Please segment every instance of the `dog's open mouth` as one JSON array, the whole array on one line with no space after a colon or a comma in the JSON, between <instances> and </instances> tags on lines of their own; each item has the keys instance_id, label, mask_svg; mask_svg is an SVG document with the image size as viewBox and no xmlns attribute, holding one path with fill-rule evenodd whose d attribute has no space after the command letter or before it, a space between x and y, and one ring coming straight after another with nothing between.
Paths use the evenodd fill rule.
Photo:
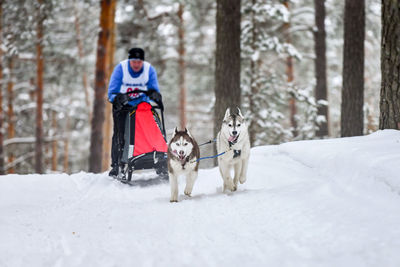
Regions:
<instances>
[{"instance_id":1,"label":"dog's open mouth","mask_svg":"<svg viewBox=\"0 0 400 267\"><path fill-rule=\"evenodd\" d=\"M178 155L179 160L183 161L185 159L185 155Z\"/></svg>"},{"instance_id":2,"label":"dog's open mouth","mask_svg":"<svg viewBox=\"0 0 400 267\"><path fill-rule=\"evenodd\" d=\"M228 139L228 141L233 143L237 141L238 137L238 135L232 135L234 136L230 135Z\"/></svg>"}]
</instances>

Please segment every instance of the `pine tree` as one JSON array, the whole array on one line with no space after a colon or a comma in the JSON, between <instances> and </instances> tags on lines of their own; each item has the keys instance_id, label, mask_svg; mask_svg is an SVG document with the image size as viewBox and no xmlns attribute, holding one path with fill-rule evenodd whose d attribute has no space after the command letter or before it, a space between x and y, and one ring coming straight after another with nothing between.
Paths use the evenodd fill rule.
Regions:
<instances>
[{"instance_id":1,"label":"pine tree","mask_svg":"<svg viewBox=\"0 0 400 267\"><path fill-rule=\"evenodd\" d=\"M215 106L214 129L215 137L226 110L229 107L233 108L240 107L241 102L240 77L240 21L241 17L240 8L240 0L217 0L217 10L216 19L217 23L216 40L216 58L215 81Z\"/></svg>"},{"instance_id":2,"label":"pine tree","mask_svg":"<svg viewBox=\"0 0 400 267\"><path fill-rule=\"evenodd\" d=\"M365 29L365 0L346 0L345 4L344 25L344 41L343 64L343 86L342 93L341 116L341 137L363 135L363 114L364 92L364 51Z\"/></svg>"},{"instance_id":3,"label":"pine tree","mask_svg":"<svg viewBox=\"0 0 400 267\"><path fill-rule=\"evenodd\" d=\"M315 91L316 100L320 102L318 108L318 115L323 117L322 121L320 122L318 131L317 131L316 135L320 137L329 136L329 130L328 110L327 99L327 76L326 72L327 68L326 61L326 43L325 20L325 0L314 0L315 10L315 15L316 31L314 31L315 47L315 52L316 56L315 61L316 86Z\"/></svg>"},{"instance_id":4,"label":"pine tree","mask_svg":"<svg viewBox=\"0 0 400 267\"><path fill-rule=\"evenodd\" d=\"M37 31L37 42L36 46L37 52L36 58L37 64L37 92L36 123L36 132L35 155L35 169L36 173L44 173L43 158L43 147L44 143L43 126L43 78L44 66L43 45L44 30L43 25L45 18L42 12L41 13L43 0L38 0L39 6L38 4Z\"/></svg>"},{"instance_id":5,"label":"pine tree","mask_svg":"<svg viewBox=\"0 0 400 267\"><path fill-rule=\"evenodd\" d=\"M116 10L112 6L116 4L116 0L109 0L111 1L101 0L100 29L98 40L96 68L95 91L95 99L93 107L93 113L91 137L89 165L89 171L96 173L101 172L102 163L103 131L104 113L105 105L106 83L106 78L107 70L106 66L107 49L108 40L110 37L110 33L112 25L112 20L114 20L115 13L111 12Z\"/></svg>"},{"instance_id":6,"label":"pine tree","mask_svg":"<svg viewBox=\"0 0 400 267\"><path fill-rule=\"evenodd\" d=\"M379 129L400 129L400 55L399 51L400 37L400 1L396 0L382 0L382 27L381 50L381 69L382 77L380 103L380 114Z\"/></svg>"}]
</instances>

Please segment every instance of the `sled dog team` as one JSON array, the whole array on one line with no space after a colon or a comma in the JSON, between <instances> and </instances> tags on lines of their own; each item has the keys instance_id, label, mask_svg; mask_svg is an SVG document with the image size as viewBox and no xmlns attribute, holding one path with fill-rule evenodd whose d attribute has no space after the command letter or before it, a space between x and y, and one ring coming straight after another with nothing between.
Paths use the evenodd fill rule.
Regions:
<instances>
[{"instance_id":1,"label":"sled dog team","mask_svg":"<svg viewBox=\"0 0 400 267\"><path fill-rule=\"evenodd\" d=\"M246 180L246 176L250 151L250 144L247 127L243 116L239 108L232 113L229 108L226 111L222 124L221 129L216 138L218 156L218 164L221 176L223 180L223 191L227 190L236 191L239 181L242 185ZM171 189L171 195L170 202L178 202L178 178L181 174L186 176L186 186L184 190L185 195L190 196L192 192L194 184L198 175L198 170L200 154L200 150L196 140L186 128L182 131L178 131L176 127L168 146L168 171ZM234 169L234 177L231 179L231 169Z\"/></svg>"}]
</instances>

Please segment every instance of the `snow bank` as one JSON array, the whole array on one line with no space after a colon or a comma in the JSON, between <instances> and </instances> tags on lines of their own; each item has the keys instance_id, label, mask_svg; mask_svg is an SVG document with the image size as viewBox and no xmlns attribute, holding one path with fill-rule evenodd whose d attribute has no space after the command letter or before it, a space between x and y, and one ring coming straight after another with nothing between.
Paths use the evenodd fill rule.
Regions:
<instances>
[{"instance_id":1,"label":"snow bank","mask_svg":"<svg viewBox=\"0 0 400 267\"><path fill-rule=\"evenodd\" d=\"M400 227L399 165L400 131L384 130L368 136L314 141L302 141L273 146L257 147L252 149L247 182L234 193L221 193L222 181L217 168L201 170L191 198L183 196L184 179L180 183L179 203L169 203L169 184L163 184L147 187L129 187L101 174L79 173L71 175L9 175L0 177L0 266L268 266L400 266Z\"/></svg>"}]
</instances>

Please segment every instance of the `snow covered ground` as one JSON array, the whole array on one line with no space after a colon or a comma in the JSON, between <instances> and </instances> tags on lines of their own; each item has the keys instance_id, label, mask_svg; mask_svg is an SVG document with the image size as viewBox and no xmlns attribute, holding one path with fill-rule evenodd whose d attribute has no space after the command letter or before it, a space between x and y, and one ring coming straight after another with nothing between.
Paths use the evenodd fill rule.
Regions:
<instances>
[{"instance_id":1,"label":"snow covered ground","mask_svg":"<svg viewBox=\"0 0 400 267\"><path fill-rule=\"evenodd\" d=\"M145 187L130 187L101 174L78 173L71 175L9 175L0 177L0 266L297 266L400 266L400 131L384 130L368 136L314 141L302 141L278 145L252 148L247 182L234 193L221 193L222 181L217 168L201 170L190 199L183 195L184 180L180 184L179 203L169 203L169 184L162 184Z\"/></svg>"}]
</instances>

